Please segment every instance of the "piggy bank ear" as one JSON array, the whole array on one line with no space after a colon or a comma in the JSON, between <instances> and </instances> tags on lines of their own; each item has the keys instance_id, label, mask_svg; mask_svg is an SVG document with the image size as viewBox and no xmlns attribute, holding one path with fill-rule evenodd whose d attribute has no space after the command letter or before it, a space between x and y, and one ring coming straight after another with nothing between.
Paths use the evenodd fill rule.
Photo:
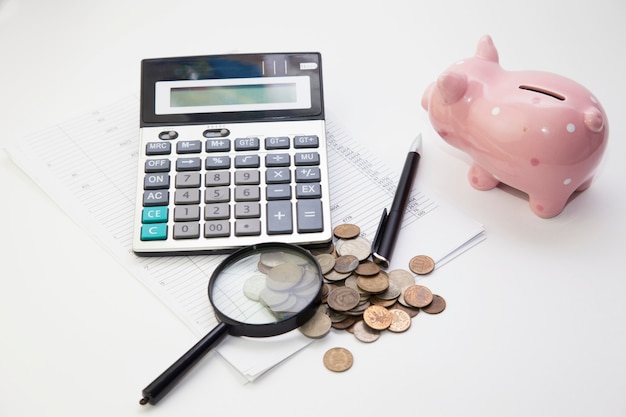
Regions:
<instances>
[{"instance_id":1,"label":"piggy bank ear","mask_svg":"<svg viewBox=\"0 0 626 417\"><path fill-rule=\"evenodd\" d=\"M485 59L499 64L499 56L492 39L489 35L484 35L479 41L476 51L475 56L479 58Z\"/></svg>"},{"instance_id":2,"label":"piggy bank ear","mask_svg":"<svg viewBox=\"0 0 626 417\"><path fill-rule=\"evenodd\" d=\"M443 99L446 104L451 104L459 100L464 94L467 88L467 78L464 73L456 72L444 72L439 77L437 81L437 87Z\"/></svg>"}]
</instances>

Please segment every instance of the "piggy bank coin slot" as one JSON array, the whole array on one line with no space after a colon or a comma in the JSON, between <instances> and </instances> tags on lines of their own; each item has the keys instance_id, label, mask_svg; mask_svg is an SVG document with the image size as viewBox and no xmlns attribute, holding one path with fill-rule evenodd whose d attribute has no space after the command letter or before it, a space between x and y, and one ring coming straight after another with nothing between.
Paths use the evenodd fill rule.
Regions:
<instances>
[{"instance_id":1,"label":"piggy bank coin slot","mask_svg":"<svg viewBox=\"0 0 626 417\"><path fill-rule=\"evenodd\" d=\"M547 95L561 101L565 101L565 97L555 92L544 89L537 87L525 85L521 85L520 84L519 89L526 90L542 94Z\"/></svg>"}]
</instances>

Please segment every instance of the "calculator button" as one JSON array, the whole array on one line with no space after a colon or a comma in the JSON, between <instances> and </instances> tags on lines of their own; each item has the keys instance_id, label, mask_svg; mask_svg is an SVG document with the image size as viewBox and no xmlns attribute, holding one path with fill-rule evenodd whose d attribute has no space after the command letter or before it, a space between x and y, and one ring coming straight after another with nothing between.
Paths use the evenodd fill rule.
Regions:
<instances>
[{"instance_id":1,"label":"calculator button","mask_svg":"<svg viewBox=\"0 0 626 417\"><path fill-rule=\"evenodd\" d=\"M315 148L319 147L319 137L316 135L300 135L294 137L294 148Z\"/></svg>"},{"instance_id":2,"label":"calculator button","mask_svg":"<svg viewBox=\"0 0 626 417\"><path fill-rule=\"evenodd\" d=\"M240 186L235 188L235 201L260 201L260 187L250 186Z\"/></svg>"},{"instance_id":3,"label":"calculator button","mask_svg":"<svg viewBox=\"0 0 626 417\"><path fill-rule=\"evenodd\" d=\"M144 192L143 199L143 206L147 207L152 206L163 206L169 204L169 192L161 190L154 190L152 191L148 191Z\"/></svg>"},{"instance_id":4,"label":"calculator button","mask_svg":"<svg viewBox=\"0 0 626 417\"><path fill-rule=\"evenodd\" d=\"M165 206L156 206L154 207L146 207L142 209L142 223L146 224L149 223L163 223L167 222L168 218L168 208Z\"/></svg>"},{"instance_id":5,"label":"calculator button","mask_svg":"<svg viewBox=\"0 0 626 417\"><path fill-rule=\"evenodd\" d=\"M292 208L290 201L271 201L267 203L267 235L284 234L289 234L293 233Z\"/></svg>"},{"instance_id":6,"label":"calculator button","mask_svg":"<svg viewBox=\"0 0 626 417\"><path fill-rule=\"evenodd\" d=\"M271 184L266 187L266 196L267 200L286 200L291 199L291 189L290 185L286 184Z\"/></svg>"},{"instance_id":7,"label":"calculator button","mask_svg":"<svg viewBox=\"0 0 626 417\"><path fill-rule=\"evenodd\" d=\"M205 193L205 203L209 203L226 202L230 201L230 188L226 186L222 186L220 187L216 187L208 188Z\"/></svg>"},{"instance_id":8,"label":"calculator button","mask_svg":"<svg viewBox=\"0 0 626 417\"><path fill-rule=\"evenodd\" d=\"M226 152L230 151L231 147L231 143L229 139L212 139L206 141L205 148L207 153L216 152Z\"/></svg>"},{"instance_id":9,"label":"calculator button","mask_svg":"<svg viewBox=\"0 0 626 417\"><path fill-rule=\"evenodd\" d=\"M145 241L154 240L167 240L167 224L163 223L157 224L149 224L141 226L141 240Z\"/></svg>"},{"instance_id":10,"label":"calculator button","mask_svg":"<svg viewBox=\"0 0 626 417\"><path fill-rule=\"evenodd\" d=\"M177 138L178 137L178 133L176 131L172 130L168 131L163 131L159 133L158 138L164 140L172 140Z\"/></svg>"},{"instance_id":11,"label":"calculator button","mask_svg":"<svg viewBox=\"0 0 626 417\"><path fill-rule=\"evenodd\" d=\"M258 168L260 165L260 157L257 155L237 155L235 158L235 168Z\"/></svg>"},{"instance_id":12,"label":"calculator button","mask_svg":"<svg viewBox=\"0 0 626 417\"><path fill-rule=\"evenodd\" d=\"M166 172L170 171L171 164L169 159L149 159L145 161L144 172L149 173L162 172Z\"/></svg>"},{"instance_id":13,"label":"calculator button","mask_svg":"<svg viewBox=\"0 0 626 417\"><path fill-rule=\"evenodd\" d=\"M261 231L261 224L260 220L252 219L240 219L235 222L235 236L247 236L260 235Z\"/></svg>"},{"instance_id":14,"label":"calculator button","mask_svg":"<svg viewBox=\"0 0 626 417\"><path fill-rule=\"evenodd\" d=\"M319 167L303 167L295 170L295 178L296 182L319 182L321 179L321 173Z\"/></svg>"},{"instance_id":15,"label":"calculator button","mask_svg":"<svg viewBox=\"0 0 626 417\"><path fill-rule=\"evenodd\" d=\"M259 150L260 146L260 141L258 137L248 137L246 138L239 138L235 139L235 150L238 151Z\"/></svg>"},{"instance_id":16,"label":"calculator button","mask_svg":"<svg viewBox=\"0 0 626 417\"><path fill-rule=\"evenodd\" d=\"M146 190L161 189L165 189L169 188L170 182L170 176L165 174L149 174L144 177L144 189Z\"/></svg>"},{"instance_id":17,"label":"calculator button","mask_svg":"<svg viewBox=\"0 0 626 417\"><path fill-rule=\"evenodd\" d=\"M199 188L201 184L201 174L196 172L191 172L189 173L180 173L175 176L175 188Z\"/></svg>"},{"instance_id":18,"label":"calculator button","mask_svg":"<svg viewBox=\"0 0 626 417\"><path fill-rule=\"evenodd\" d=\"M266 167L284 167L290 165L290 155L286 153L278 153L266 155L265 162Z\"/></svg>"},{"instance_id":19,"label":"calculator button","mask_svg":"<svg viewBox=\"0 0 626 417\"><path fill-rule=\"evenodd\" d=\"M178 205L179 203L184 205L189 204L200 204L200 189L181 189L175 191L174 198L174 203Z\"/></svg>"},{"instance_id":20,"label":"calculator button","mask_svg":"<svg viewBox=\"0 0 626 417\"><path fill-rule=\"evenodd\" d=\"M200 221L200 206L179 206L174 208L174 221L181 221L185 222L192 221Z\"/></svg>"},{"instance_id":21,"label":"calculator button","mask_svg":"<svg viewBox=\"0 0 626 417\"><path fill-rule=\"evenodd\" d=\"M317 198L321 198L321 187L320 183L306 183L302 184L296 184L296 198L298 199Z\"/></svg>"},{"instance_id":22,"label":"calculator button","mask_svg":"<svg viewBox=\"0 0 626 417\"><path fill-rule=\"evenodd\" d=\"M206 204L204 212L204 218L207 220L217 220L228 219L230 216L230 205L227 203L215 203L211 204Z\"/></svg>"},{"instance_id":23,"label":"calculator button","mask_svg":"<svg viewBox=\"0 0 626 417\"><path fill-rule=\"evenodd\" d=\"M203 132L203 136L206 138L226 137L230 135L230 131L229 130L225 128L220 128L222 129L208 129Z\"/></svg>"},{"instance_id":24,"label":"calculator button","mask_svg":"<svg viewBox=\"0 0 626 417\"><path fill-rule=\"evenodd\" d=\"M201 169L202 163L201 159L196 157L191 158L180 158L176 160L176 171L198 171Z\"/></svg>"},{"instance_id":25,"label":"calculator button","mask_svg":"<svg viewBox=\"0 0 626 417\"><path fill-rule=\"evenodd\" d=\"M187 222L180 223L174 224L173 233L173 239L188 239L199 238L200 234L200 227L199 223Z\"/></svg>"},{"instance_id":26,"label":"calculator button","mask_svg":"<svg viewBox=\"0 0 626 417\"><path fill-rule=\"evenodd\" d=\"M322 206L321 200L301 200L296 203L297 209L297 228L299 233L321 232L323 229Z\"/></svg>"},{"instance_id":27,"label":"calculator button","mask_svg":"<svg viewBox=\"0 0 626 417\"><path fill-rule=\"evenodd\" d=\"M166 155L171 153L171 142L149 142L146 146L146 155Z\"/></svg>"},{"instance_id":28,"label":"calculator button","mask_svg":"<svg viewBox=\"0 0 626 417\"><path fill-rule=\"evenodd\" d=\"M204 229L204 236L207 238L222 237L226 237L230 236L230 222L226 220L219 221L206 221Z\"/></svg>"},{"instance_id":29,"label":"calculator button","mask_svg":"<svg viewBox=\"0 0 626 417\"><path fill-rule=\"evenodd\" d=\"M207 170L229 169L231 164L229 156L214 156L206 158L205 166Z\"/></svg>"},{"instance_id":30,"label":"calculator button","mask_svg":"<svg viewBox=\"0 0 626 417\"><path fill-rule=\"evenodd\" d=\"M289 183L291 180L291 174L289 168L270 168L266 170L266 184L285 183Z\"/></svg>"},{"instance_id":31,"label":"calculator button","mask_svg":"<svg viewBox=\"0 0 626 417\"><path fill-rule=\"evenodd\" d=\"M195 153L200 153L202 150L202 142L198 140L191 141L180 141L177 143L176 150L178 154Z\"/></svg>"},{"instance_id":32,"label":"calculator button","mask_svg":"<svg viewBox=\"0 0 626 417\"><path fill-rule=\"evenodd\" d=\"M235 172L235 185L256 185L260 184L260 172L255 170L243 170Z\"/></svg>"},{"instance_id":33,"label":"calculator button","mask_svg":"<svg viewBox=\"0 0 626 417\"><path fill-rule=\"evenodd\" d=\"M230 185L230 171L216 171L214 172L210 172L206 174L205 181L205 185L208 187L221 186Z\"/></svg>"},{"instance_id":34,"label":"calculator button","mask_svg":"<svg viewBox=\"0 0 626 417\"><path fill-rule=\"evenodd\" d=\"M260 203L239 203L235 205L235 218L239 219L244 218L260 218Z\"/></svg>"},{"instance_id":35,"label":"calculator button","mask_svg":"<svg viewBox=\"0 0 626 417\"><path fill-rule=\"evenodd\" d=\"M318 152L308 152L306 153L296 153L294 158L294 162L296 166L305 166L320 165L320 156Z\"/></svg>"},{"instance_id":36,"label":"calculator button","mask_svg":"<svg viewBox=\"0 0 626 417\"><path fill-rule=\"evenodd\" d=\"M290 141L289 137L285 136L279 137L265 137L265 149L269 150L282 149L290 149Z\"/></svg>"}]
</instances>

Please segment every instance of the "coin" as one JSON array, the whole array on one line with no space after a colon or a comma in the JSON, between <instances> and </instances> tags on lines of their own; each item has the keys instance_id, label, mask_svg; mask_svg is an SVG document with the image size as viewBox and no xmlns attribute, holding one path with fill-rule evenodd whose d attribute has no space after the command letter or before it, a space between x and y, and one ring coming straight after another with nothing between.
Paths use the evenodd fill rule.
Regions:
<instances>
[{"instance_id":1,"label":"coin","mask_svg":"<svg viewBox=\"0 0 626 417\"><path fill-rule=\"evenodd\" d=\"M333 229L333 233L337 238L342 239L351 239L355 238L359 235L361 231L359 226L352 224L346 223L337 226Z\"/></svg>"},{"instance_id":2,"label":"coin","mask_svg":"<svg viewBox=\"0 0 626 417\"><path fill-rule=\"evenodd\" d=\"M446 303L444 298L440 296L439 295L433 294L432 302L426 306L422 308L423 311L430 314L438 314L445 310L446 306Z\"/></svg>"},{"instance_id":3,"label":"coin","mask_svg":"<svg viewBox=\"0 0 626 417\"><path fill-rule=\"evenodd\" d=\"M415 284L415 277L408 271L404 269L395 269L388 272L390 283L394 283L398 288L403 288Z\"/></svg>"},{"instance_id":4,"label":"coin","mask_svg":"<svg viewBox=\"0 0 626 417\"><path fill-rule=\"evenodd\" d=\"M243 289L245 296L251 300L255 301L259 301L259 297L260 293L266 286L265 282L267 276L260 274L249 277L245 282Z\"/></svg>"},{"instance_id":5,"label":"coin","mask_svg":"<svg viewBox=\"0 0 626 417\"><path fill-rule=\"evenodd\" d=\"M415 284L408 287L404 290L404 301L411 306L416 307L424 307L431 303L433 298L433 294L427 287L420 285Z\"/></svg>"},{"instance_id":6,"label":"coin","mask_svg":"<svg viewBox=\"0 0 626 417\"><path fill-rule=\"evenodd\" d=\"M424 275L429 273L433 271L435 266L433 259L426 255L419 255L412 258L409 263L409 269L416 274L420 275Z\"/></svg>"},{"instance_id":7,"label":"coin","mask_svg":"<svg viewBox=\"0 0 626 417\"><path fill-rule=\"evenodd\" d=\"M360 297L359 293L355 289L348 287L342 286L344 287L338 287L331 290L327 298L327 302L329 307L337 311L346 311L350 310L354 308L358 305L360 301Z\"/></svg>"},{"instance_id":8,"label":"coin","mask_svg":"<svg viewBox=\"0 0 626 417\"><path fill-rule=\"evenodd\" d=\"M321 271L323 275L328 273L334 268L335 264L335 258L333 255L329 254L325 253L327 254L322 254L316 255L316 258L321 268Z\"/></svg>"},{"instance_id":9,"label":"coin","mask_svg":"<svg viewBox=\"0 0 626 417\"><path fill-rule=\"evenodd\" d=\"M370 256L371 252L371 242L361 236L356 238L347 240L343 239L338 240L336 244L336 250L339 255L346 255L350 254L356 256L359 261L364 261Z\"/></svg>"},{"instance_id":10,"label":"coin","mask_svg":"<svg viewBox=\"0 0 626 417\"><path fill-rule=\"evenodd\" d=\"M300 331L306 336L310 338L320 338L324 336L329 333L331 326L331 320L329 316L322 312L317 311L312 318L305 323L299 327Z\"/></svg>"},{"instance_id":11,"label":"coin","mask_svg":"<svg viewBox=\"0 0 626 417\"><path fill-rule=\"evenodd\" d=\"M359 265L359 261L354 255L346 254L348 255L343 255L339 257L335 260L334 270L339 273L350 273L354 271Z\"/></svg>"},{"instance_id":12,"label":"coin","mask_svg":"<svg viewBox=\"0 0 626 417\"><path fill-rule=\"evenodd\" d=\"M267 276L266 284L268 288L279 291L286 290L294 286L299 282L303 275L304 270L301 266L291 263L284 263L277 265L270 270Z\"/></svg>"},{"instance_id":13,"label":"coin","mask_svg":"<svg viewBox=\"0 0 626 417\"><path fill-rule=\"evenodd\" d=\"M358 265L354 272L359 275L366 276L370 276L375 275L380 272L380 266L377 264L371 261L364 261Z\"/></svg>"},{"instance_id":14,"label":"coin","mask_svg":"<svg viewBox=\"0 0 626 417\"><path fill-rule=\"evenodd\" d=\"M411 318L409 314L405 311L401 309L390 309L389 311L392 317L392 322L388 329L392 332L399 333L408 330L411 325Z\"/></svg>"},{"instance_id":15,"label":"coin","mask_svg":"<svg viewBox=\"0 0 626 417\"><path fill-rule=\"evenodd\" d=\"M387 274L382 271L374 276L370 277L360 276L357 280L357 285L362 289L368 292L373 293L382 293L388 288L389 284L389 280Z\"/></svg>"},{"instance_id":16,"label":"coin","mask_svg":"<svg viewBox=\"0 0 626 417\"><path fill-rule=\"evenodd\" d=\"M377 305L372 305L366 309L363 314L363 318L366 324L370 327L376 330L383 330L389 328L392 322L392 318L391 314L387 308Z\"/></svg>"},{"instance_id":17,"label":"coin","mask_svg":"<svg viewBox=\"0 0 626 417\"><path fill-rule=\"evenodd\" d=\"M344 348L340 347L335 347L330 349L324 354L323 359L324 366L329 370L335 372L342 372L348 370L353 364L353 357L352 353L348 350Z\"/></svg>"},{"instance_id":18,"label":"coin","mask_svg":"<svg viewBox=\"0 0 626 417\"><path fill-rule=\"evenodd\" d=\"M348 330L360 341L366 343L370 343L375 341L380 338L380 331L372 328L366 324L363 320L359 320Z\"/></svg>"}]
</instances>

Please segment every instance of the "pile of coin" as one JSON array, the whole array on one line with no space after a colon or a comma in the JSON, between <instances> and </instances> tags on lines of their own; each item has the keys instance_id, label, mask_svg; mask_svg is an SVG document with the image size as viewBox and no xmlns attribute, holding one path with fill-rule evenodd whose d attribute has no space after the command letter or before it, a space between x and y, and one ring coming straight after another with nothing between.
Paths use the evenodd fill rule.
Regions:
<instances>
[{"instance_id":1,"label":"pile of coin","mask_svg":"<svg viewBox=\"0 0 626 417\"><path fill-rule=\"evenodd\" d=\"M334 228L334 245L326 252L313 251L324 274L323 303L311 320L299 328L304 335L313 338L321 338L328 334L331 328L350 331L359 341L369 343L378 340L384 331L399 333L409 329L413 318L421 311L431 314L441 313L446 307L444 298L433 293L425 286L416 284L415 275L424 275L434 271L434 261L426 255L417 255L409 261L409 270L401 269L386 271L371 260L371 243L360 235L360 228L353 224L342 224ZM341 365L329 366L332 361L325 357L324 363L327 368L334 371L344 371L351 366L352 356L345 353L343 348L333 348L326 354L332 356L331 350L337 356L337 349L342 349L340 357L350 361Z\"/></svg>"}]
</instances>

